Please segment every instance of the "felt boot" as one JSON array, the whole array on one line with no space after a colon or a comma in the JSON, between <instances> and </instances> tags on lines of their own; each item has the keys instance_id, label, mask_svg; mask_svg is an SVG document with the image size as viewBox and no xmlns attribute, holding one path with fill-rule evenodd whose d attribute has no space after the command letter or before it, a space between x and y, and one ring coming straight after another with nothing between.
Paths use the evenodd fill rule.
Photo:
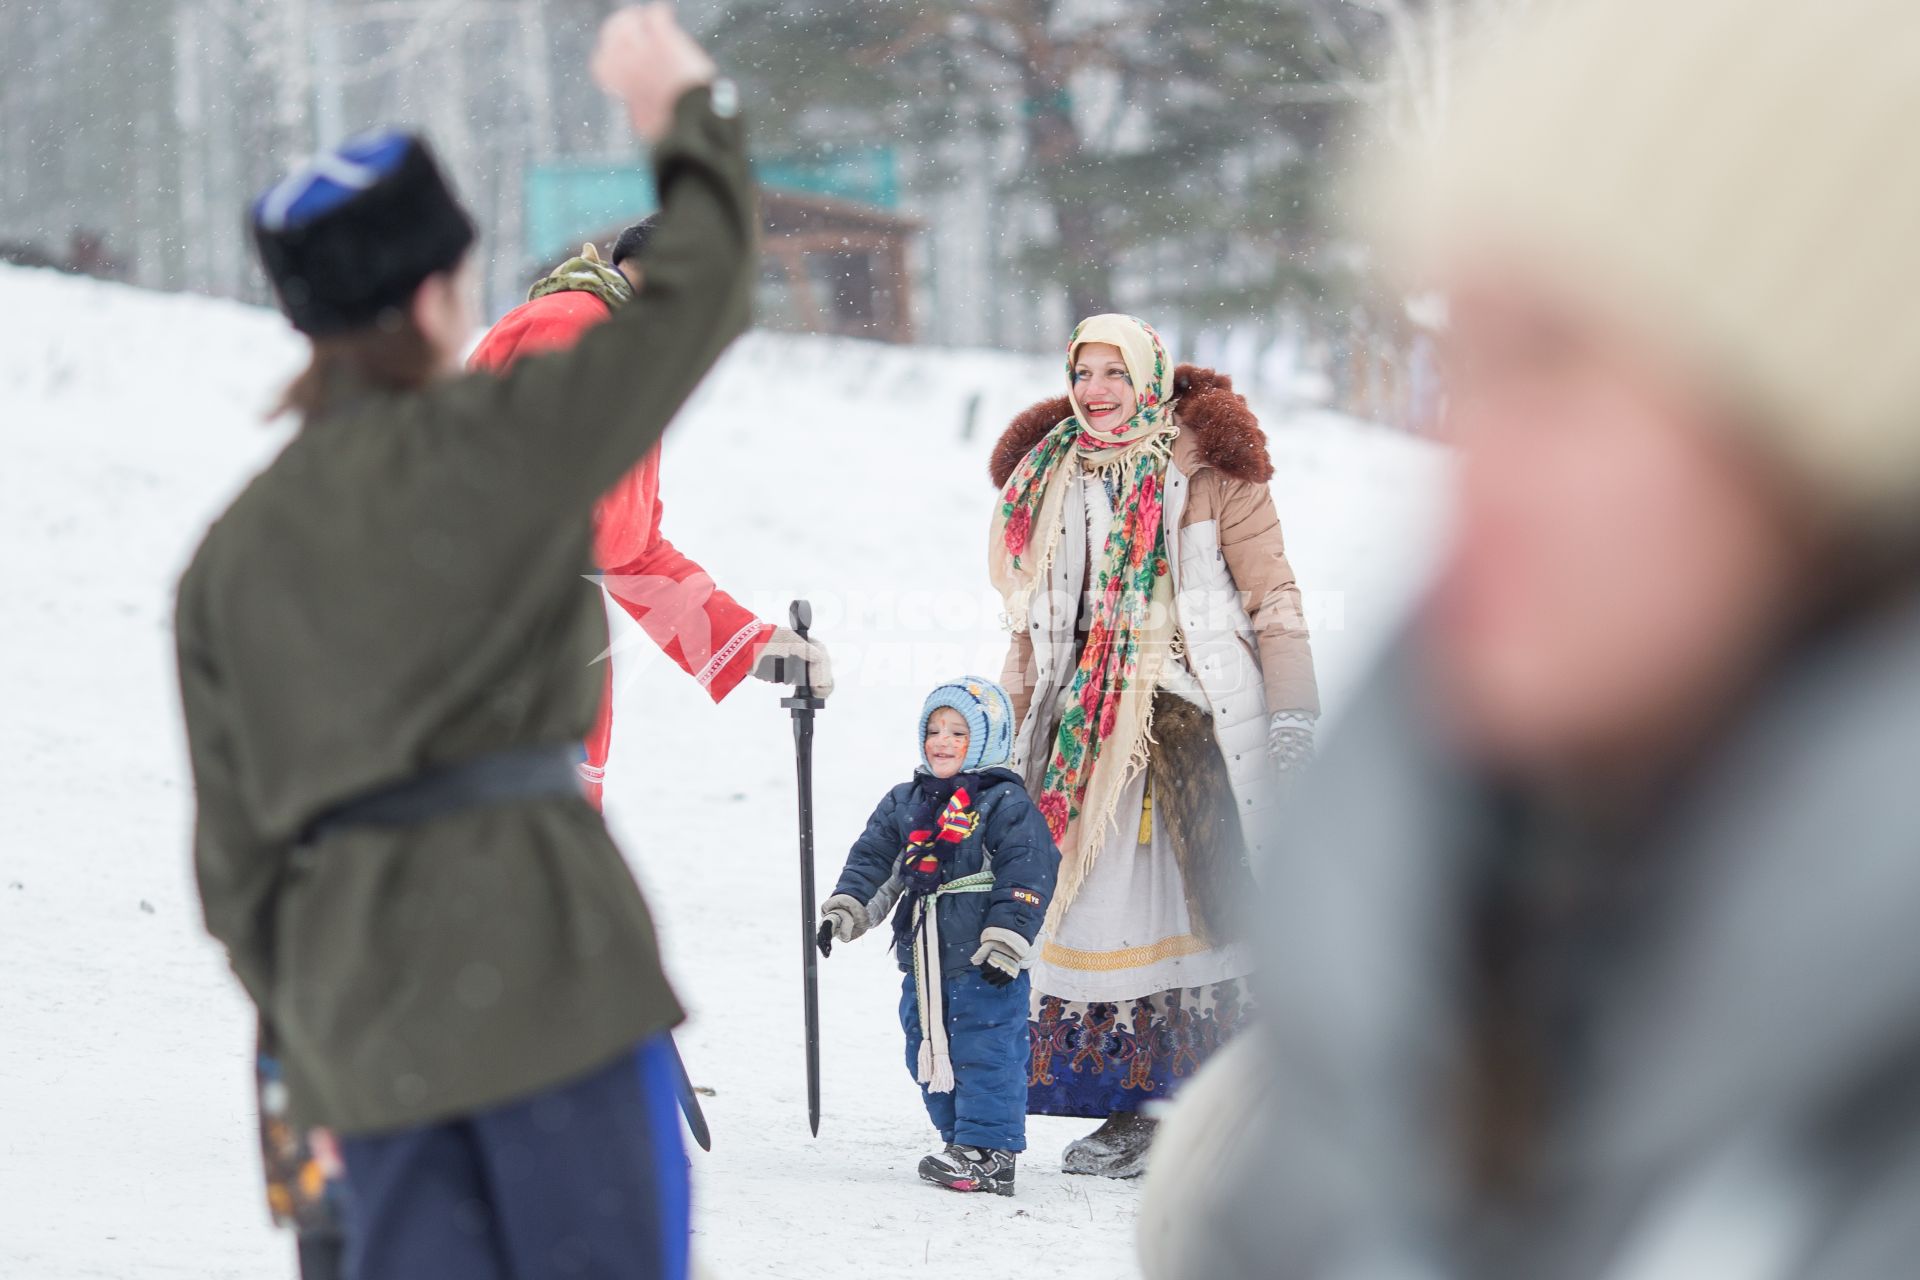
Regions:
<instances>
[{"instance_id":1,"label":"felt boot","mask_svg":"<svg viewBox=\"0 0 1920 1280\"><path fill-rule=\"evenodd\" d=\"M1124 1179L1140 1176L1145 1171L1147 1155L1158 1123L1135 1113L1117 1113L1109 1117L1094 1133L1070 1143L1063 1155L1063 1170L1068 1173Z\"/></svg>"}]
</instances>

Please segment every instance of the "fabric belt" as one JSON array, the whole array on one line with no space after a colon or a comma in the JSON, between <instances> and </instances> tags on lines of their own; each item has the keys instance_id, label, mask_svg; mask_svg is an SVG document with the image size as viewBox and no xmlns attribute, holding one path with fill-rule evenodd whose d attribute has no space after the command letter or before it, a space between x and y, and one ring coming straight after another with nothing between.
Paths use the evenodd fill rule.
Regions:
<instances>
[{"instance_id":1,"label":"fabric belt","mask_svg":"<svg viewBox=\"0 0 1920 1280\"><path fill-rule=\"evenodd\" d=\"M916 1064L916 1078L932 1093L951 1093L955 1087L948 1038L944 1021L944 993L937 899L954 894L991 892L995 885L992 869L985 869L945 884L914 902L914 936L913 963L917 1006L922 1038Z\"/></svg>"},{"instance_id":2,"label":"fabric belt","mask_svg":"<svg viewBox=\"0 0 1920 1280\"><path fill-rule=\"evenodd\" d=\"M511 748L424 773L344 802L313 819L302 832L299 843L307 846L346 829L374 826L405 826L508 801L560 795L584 795L577 765L583 758L582 745L576 742Z\"/></svg>"},{"instance_id":3,"label":"fabric belt","mask_svg":"<svg viewBox=\"0 0 1920 1280\"><path fill-rule=\"evenodd\" d=\"M955 880L942 885L927 897L937 898L959 893L990 892L995 882L994 874L989 868Z\"/></svg>"}]
</instances>

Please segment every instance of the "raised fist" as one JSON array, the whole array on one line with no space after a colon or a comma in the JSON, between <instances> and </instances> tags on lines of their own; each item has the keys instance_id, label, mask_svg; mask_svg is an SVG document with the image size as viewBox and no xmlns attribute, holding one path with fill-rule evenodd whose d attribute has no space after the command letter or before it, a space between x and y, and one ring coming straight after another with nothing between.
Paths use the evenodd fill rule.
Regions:
<instances>
[{"instance_id":1,"label":"raised fist","mask_svg":"<svg viewBox=\"0 0 1920 1280\"><path fill-rule=\"evenodd\" d=\"M603 22L590 66L594 81L610 95L625 102L634 131L649 144L660 142L671 125L673 107L689 89L714 81L715 63L679 25L670 4L655 3L619 9Z\"/></svg>"}]
</instances>

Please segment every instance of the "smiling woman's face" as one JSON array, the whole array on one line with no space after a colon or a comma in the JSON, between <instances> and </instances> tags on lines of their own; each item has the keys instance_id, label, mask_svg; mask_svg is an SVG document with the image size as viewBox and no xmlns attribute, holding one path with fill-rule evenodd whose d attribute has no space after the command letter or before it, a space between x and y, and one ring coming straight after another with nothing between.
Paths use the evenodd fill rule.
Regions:
<instances>
[{"instance_id":1,"label":"smiling woman's face","mask_svg":"<svg viewBox=\"0 0 1920 1280\"><path fill-rule=\"evenodd\" d=\"M1138 397L1130 382L1124 359L1118 347L1104 343L1085 343L1076 351L1072 377L1073 397L1089 422L1097 429L1110 430L1130 420L1137 409Z\"/></svg>"}]
</instances>

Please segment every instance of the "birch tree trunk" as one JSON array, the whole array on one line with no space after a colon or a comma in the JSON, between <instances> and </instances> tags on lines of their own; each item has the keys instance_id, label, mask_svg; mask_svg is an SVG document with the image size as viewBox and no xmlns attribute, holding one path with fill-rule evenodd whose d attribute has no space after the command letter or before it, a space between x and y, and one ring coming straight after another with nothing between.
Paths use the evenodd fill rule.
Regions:
<instances>
[{"instance_id":1,"label":"birch tree trunk","mask_svg":"<svg viewBox=\"0 0 1920 1280\"><path fill-rule=\"evenodd\" d=\"M199 0L175 0L173 11L173 116L177 137L178 171L176 181L182 259L181 268L183 284L192 289L206 289L211 281L210 225L205 147L207 128L204 70L205 15Z\"/></svg>"}]
</instances>

